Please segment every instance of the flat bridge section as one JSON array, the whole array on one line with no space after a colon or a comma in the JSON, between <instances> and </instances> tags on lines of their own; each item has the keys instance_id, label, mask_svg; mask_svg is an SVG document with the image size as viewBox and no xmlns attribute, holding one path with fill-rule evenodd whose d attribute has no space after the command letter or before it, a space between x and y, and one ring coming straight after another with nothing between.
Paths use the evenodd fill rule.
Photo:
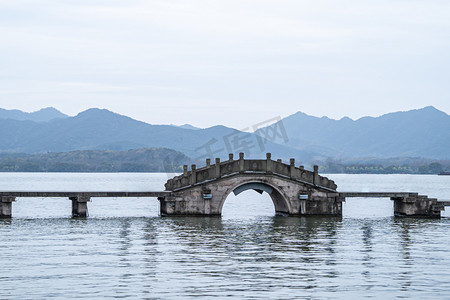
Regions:
<instances>
[{"instance_id":1,"label":"flat bridge section","mask_svg":"<svg viewBox=\"0 0 450 300\"><path fill-rule=\"evenodd\" d=\"M418 193L404 192L339 192L339 196L346 198L354 198L358 197L363 198L382 198L413 197L418 196Z\"/></svg>"},{"instance_id":2,"label":"flat bridge section","mask_svg":"<svg viewBox=\"0 0 450 300\"><path fill-rule=\"evenodd\" d=\"M339 192L339 195L344 198L390 198L393 200L397 198L409 198L428 199L432 199L427 196L412 192ZM445 206L450 206L450 201L437 201L437 204Z\"/></svg>"},{"instance_id":3,"label":"flat bridge section","mask_svg":"<svg viewBox=\"0 0 450 300\"><path fill-rule=\"evenodd\" d=\"M358 198L389 198L394 201L394 216L435 217L440 217L441 211L445 209L445 206L450 206L450 201L439 201L434 198L429 198L425 195L419 195L418 193L408 192L340 192L339 196L344 200L351 197Z\"/></svg>"},{"instance_id":4,"label":"flat bridge section","mask_svg":"<svg viewBox=\"0 0 450 300\"><path fill-rule=\"evenodd\" d=\"M89 197L153 197L165 197L171 193L167 191L136 192L118 191L48 191L0 191L0 197L10 196L11 197L62 197L67 198L72 197L76 197L81 195Z\"/></svg>"},{"instance_id":5,"label":"flat bridge section","mask_svg":"<svg viewBox=\"0 0 450 300\"><path fill-rule=\"evenodd\" d=\"M87 217L88 213L87 202L91 202L91 198L98 197L108 198L109 197L121 197L149 197L164 198L172 193L168 191L152 192L154 191L146 192L108 191L34 191L0 191L0 218L10 218L12 215L12 204L18 197L23 198L39 198L54 197L69 198L72 202L72 217Z\"/></svg>"}]
</instances>

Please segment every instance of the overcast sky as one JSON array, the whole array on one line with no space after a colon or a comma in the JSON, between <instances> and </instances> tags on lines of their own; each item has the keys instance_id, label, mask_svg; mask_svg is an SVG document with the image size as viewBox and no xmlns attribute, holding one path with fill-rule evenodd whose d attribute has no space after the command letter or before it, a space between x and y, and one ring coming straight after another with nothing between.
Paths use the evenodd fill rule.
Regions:
<instances>
[{"instance_id":1,"label":"overcast sky","mask_svg":"<svg viewBox=\"0 0 450 300\"><path fill-rule=\"evenodd\" d=\"M391 111L406 110L432 105L445 112L450 113L450 1L446 0L316 0L306 1L222 0L187 1L163 0L0 0L0 108L34 111L50 105L72 116L90 107L104 108L154 124L192 124L201 128L218 124L241 128L278 116L284 117L299 111L318 116L359 118L366 115L377 116Z\"/></svg>"}]
</instances>

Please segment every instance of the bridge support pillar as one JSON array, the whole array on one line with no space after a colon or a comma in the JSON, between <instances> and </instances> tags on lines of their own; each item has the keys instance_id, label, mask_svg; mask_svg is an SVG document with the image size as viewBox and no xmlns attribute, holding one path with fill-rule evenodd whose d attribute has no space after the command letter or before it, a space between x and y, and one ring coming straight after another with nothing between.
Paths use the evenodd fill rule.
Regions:
<instances>
[{"instance_id":1,"label":"bridge support pillar","mask_svg":"<svg viewBox=\"0 0 450 300\"><path fill-rule=\"evenodd\" d=\"M7 196L4 196L0 197L0 218L11 218L12 216L12 202L16 201L15 200L15 197Z\"/></svg>"},{"instance_id":2,"label":"bridge support pillar","mask_svg":"<svg viewBox=\"0 0 450 300\"><path fill-rule=\"evenodd\" d=\"M342 202L345 201L345 198L334 196L329 196L327 197L323 197L314 199L314 197L310 197L307 199L300 199L300 212L299 212L301 216L338 216L338 217L342 216Z\"/></svg>"},{"instance_id":3,"label":"bridge support pillar","mask_svg":"<svg viewBox=\"0 0 450 300\"><path fill-rule=\"evenodd\" d=\"M69 198L72 202L72 217L79 217L84 218L89 216L88 211L87 202L91 201L89 196L83 195L79 195L75 197L69 197Z\"/></svg>"},{"instance_id":4,"label":"bridge support pillar","mask_svg":"<svg viewBox=\"0 0 450 300\"><path fill-rule=\"evenodd\" d=\"M195 216L215 216L220 214L214 206L209 199L203 199L199 198L195 199L177 199L177 197L161 197L157 199L160 201L160 216L189 216L187 215Z\"/></svg>"},{"instance_id":5,"label":"bridge support pillar","mask_svg":"<svg viewBox=\"0 0 450 300\"><path fill-rule=\"evenodd\" d=\"M394 215L397 217L417 217L436 218L440 218L441 212L444 208L443 206L438 204L436 199L432 199L425 196L420 196L416 197L395 197L390 199L394 201Z\"/></svg>"}]
</instances>

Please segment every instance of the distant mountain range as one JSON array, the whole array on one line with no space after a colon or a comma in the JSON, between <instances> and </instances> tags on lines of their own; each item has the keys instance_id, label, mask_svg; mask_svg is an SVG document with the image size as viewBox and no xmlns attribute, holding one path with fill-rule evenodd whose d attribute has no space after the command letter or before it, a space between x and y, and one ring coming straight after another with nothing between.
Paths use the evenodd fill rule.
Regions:
<instances>
[{"instance_id":1,"label":"distant mountain range","mask_svg":"<svg viewBox=\"0 0 450 300\"><path fill-rule=\"evenodd\" d=\"M178 126L176 125L171 125L174 126L186 129L199 130L200 128L195 127L189 124L186 124Z\"/></svg>"},{"instance_id":2,"label":"distant mountain range","mask_svg":"<svg viewBox=\"0 0 450 300\"><path fill-rule=\"evenodd\" d=\"M37 122L45 122L57 119L69 117L56 109L52 107L48 107L35 112L29 113L18 110L8 110L0 108L0 119L9 119L23 121L25 120Z\"/></svg>"},{"instance_id":3,"label":"distant mountain range","mask_svg":"<svg viewBox=\"0 0 450 300\"><path fill-rule=\"evenodd\" d=\"M246 133L220 125L204 129L200 129L189 125L178 126L168 125L152 125L102 109L89 109L73 117L68 116L52 108L47 108L34 113L0 110L0 152L44 153L83 150L124 150L148 147L162 147L180 151L195 160L202 160L207 157L217 157L226 158L229 151L236 155L240 152L245 152L246 156L258 158L265 157L265 152L272 152L274 159L278 158L287 159L292 157L302 162L308 162L327 159L327 157L349 159L360 158L421 157L435 159L450 159L450 116L434 107L426 107L422 109L392 113L377 117L366 117L356 120L346 118L335 120L326 117L318 118L299 112L285 118L270 127L263 128L253 133Z\"/></svg>"},{"instance_id":4,"label":"distant mountain range","mask_svg":"<svg viewBox=\"0 0 450 300\"><path fill-rule=\"evenodd\" d=\"M0 119L0 152L44 153L49 152L63 152L79 150L124 150L148 147L161 147L173 149L181 152L196 160L215 157L228 158L228 153L235 153L244 152L246 156L257 157L265 157L265 152L272 152L280 158L285 159L292 157L299 159L312 159L316 153L293 149L287 146L278 144L269 140L263 140L257 135L250 133L244 133L234 129L223 126L216 126L204 129L182 127L169 125L152 125L102 109L93 108L80 113L76 116L54 119L44 122L38 122L9 119Z\"/></svg>"},{"instance_id":5,"label":"distant mountain range","mask_svg":"<svg viewBox=\"0 0 450 300\"><path fill-rule=\"evenodd\" d=\"M318 118L299 112L281 120L289 138L288 146L298 149L308 149L308 151L318 150L324 155L332 157L350 158L359 157L377 157L381 158L396 157L423 157L437 159L450 159L450 116L430 106L421 109L386 114L379 117L364 117L354 121L347 117L337 121L326 117Z\"/></svg>"}]
</instances>

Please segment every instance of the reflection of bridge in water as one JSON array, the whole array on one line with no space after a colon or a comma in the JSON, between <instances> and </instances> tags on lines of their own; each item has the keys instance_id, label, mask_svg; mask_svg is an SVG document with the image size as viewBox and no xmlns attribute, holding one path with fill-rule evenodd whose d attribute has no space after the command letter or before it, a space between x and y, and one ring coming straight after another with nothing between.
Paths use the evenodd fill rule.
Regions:
<instances>
[{"instance_id":1,"label":"reflection of bridge in water","mask_svg":"<svg viewBox=\"0 0 450 300\"><path fill-rule=\"evenodd\" d=\"M232 192L236 195L246 190L254 190L260 193L267 192L270 196L274 204L276 213L281 215L298 216L342 216L342 203L348 197L382 198L387 197L394 201L394 216L424 217L440 217L440 213L446 206L450 206L450 201L439 201L417 193L403 192L373 192L369 193L351 192L338 192L335 182L318 174L318 166L314 166L314 171L305 170L303 166L296 167L294 158L290 160L290 164L285 164L281 160L273 161L269 152L266 159L245 159L241 152L238 159L234 161L232 153L227 161L221 162L217 157L214 165L208 158L206 161L206 166L198 169L192 164L190 172L185 165L183 174L168 180L165 186L166 190L158 192L36 192L10 191L0 192L0 217L12 217L12 203L18 197L62 197L69 198L72 202L72 216L86 217L88 213L87 204L93 197L156 197L160 202L160 209L161 215L171 216L180 215L189 215L208 216L221 215L224 203L228 195Z\"/></svg>"}]
</instances>

